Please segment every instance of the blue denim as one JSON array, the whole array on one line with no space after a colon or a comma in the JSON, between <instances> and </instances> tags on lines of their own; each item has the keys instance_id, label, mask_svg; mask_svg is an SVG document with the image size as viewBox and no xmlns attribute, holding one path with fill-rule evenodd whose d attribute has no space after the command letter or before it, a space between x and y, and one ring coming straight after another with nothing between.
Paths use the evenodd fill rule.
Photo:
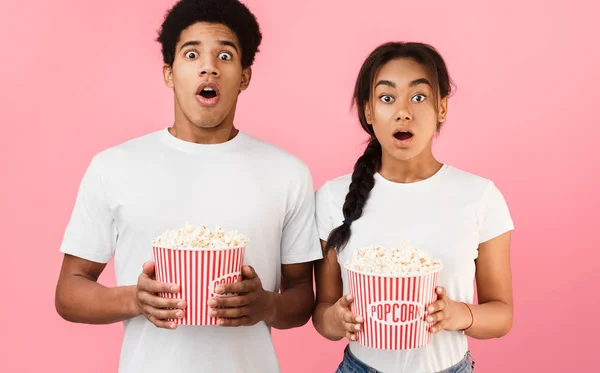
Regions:
<instances>
[{"instance_id":1,"label":"blue denim","mask_svg":"<svg viewBox=\"0 0 600 373\"><path fill-rule=\"evenodd\" d=\"M382 373L358 360L351 352L347 346L345 350L343 359L335 373ZM453 366L438 373L473 373L475 362L470 352L467 352L464 358L460 362Z\"/></svg>"}]
</instances>

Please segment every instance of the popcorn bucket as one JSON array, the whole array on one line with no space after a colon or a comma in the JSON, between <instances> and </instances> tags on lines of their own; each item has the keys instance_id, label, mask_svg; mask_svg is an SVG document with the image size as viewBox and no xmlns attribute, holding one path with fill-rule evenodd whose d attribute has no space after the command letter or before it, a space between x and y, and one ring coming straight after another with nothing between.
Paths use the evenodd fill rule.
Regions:
<instances>
[{"instance_id":1,"label":"popcorn bucket","mask_svg":"<svg viewBox=\"0 0 600 373\"><path fill-rule=\"evenodd\" d=\"M161 297L182 299L187 302L184 318L171 320L178 324L187 325L217 325L217 318L208 315L208 301L215 296L215 286L242 281L242 270L245 246L216 250L186 249L174 249L158 247L153 247L153 253L156 266L156 278L159 282L179 284L181 293L159 293ZM220 296L232 296L238 294L226 294Z\"/></svg>"},{"instance_id":2,"label":"popcorn bucket","mask_svg":"<svg viewBox=\"0 0 600 373\"><path fill-rule=\"evenodd\" d=\"M437 299L436 289L441 268L427 274L408 277L360 273L347 267L350 291L355 300L350 307L354 314L362 316L364 321L360 331L356 333L357 342L365 346L378 349L405 350L423 347L431 343L432 335L430 331L431 324L425 321L428 314L426 308Z\"/></svg>"}]
</instances>

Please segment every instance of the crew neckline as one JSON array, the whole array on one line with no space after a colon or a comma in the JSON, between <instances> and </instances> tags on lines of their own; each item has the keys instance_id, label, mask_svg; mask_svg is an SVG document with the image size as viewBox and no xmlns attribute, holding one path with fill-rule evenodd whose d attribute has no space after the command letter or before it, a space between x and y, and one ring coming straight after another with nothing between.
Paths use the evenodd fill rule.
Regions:
<instances>
[{"instance_id":1,"label":"crew neckline","mask_svg":"<svg viewBox=\"0 0 600 373\"><path fill-rule=\"evenodd\" d=\"M374 177L377 182L397 188L414 188L426 186L436 182L450 167L448 164L442 164L439 170L431 176L423 180L412 182L403 183L391 181L382 176L379 172L375 173Z\"/></svg>"},{"instance_id":2,"label":"crew neckline","mask_svg":"<svg viewBox=\"0 0 600 373\"><path fill-rule=\"evenodd\" d=\"M200 144L187 141L178 138L171 134L168 127L159 132L160 138L163 143L170 147L183 152L193 154L204 154L211 153L209 154L220 153L230 151L240 147L247 139L248 135L239 130L235 137L223 143L211 144Z\"/></svg>"}]
</instances>

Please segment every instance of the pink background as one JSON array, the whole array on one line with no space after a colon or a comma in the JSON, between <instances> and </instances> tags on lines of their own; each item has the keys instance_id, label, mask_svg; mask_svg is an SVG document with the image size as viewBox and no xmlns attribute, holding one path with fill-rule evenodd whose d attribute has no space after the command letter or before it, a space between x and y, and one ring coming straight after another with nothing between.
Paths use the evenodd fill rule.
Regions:
<instances>
[{"instance_id":1,"label":"pink background","mask_svg":"<svg viewBox=\"0 0 600 373\"><path fill-rule=\"evenodd\" d=\"M425 41L439 47L459 88L450 102L450 116L434 151L442 161L495 180L505 195L516 223L512 251L516 315L513 332L501 340L470 341L480 372L493 373L516 371L562 372L577 367L583 372L597 371L596 350L591 346L598 333L598 227L600 221L598 169L598 87L600 83L599 23L595 17L600 11L596 1L507 0L490 2L477 1L247 0L249 7L259 17L265 40L256 62L253 83L241 99L236 123L243 130L266 139L301 157L312 168L317 188L327 179L348 172L361 150L362 133L348 106L355 77L362 60L375 45L391 39ZM172 124L172 94L162 83L159 45L153 41L165 10L173 0L34 1L3 1L0 7L0 99L2 194L2 223L5 238L0 261L2 304L0 315L2 327L1 371L22 372L54 371L99 373L116 371L123 326L77 326L63 321L54 310L54 289L62 257L58 250L82 174L92 155L102 149ZM345 344L325 341L308 325L301 329L273 332L283 372L334 372ZM111 266L101 279L104 284L114 284Z\"/></svg>"}]
</instances>

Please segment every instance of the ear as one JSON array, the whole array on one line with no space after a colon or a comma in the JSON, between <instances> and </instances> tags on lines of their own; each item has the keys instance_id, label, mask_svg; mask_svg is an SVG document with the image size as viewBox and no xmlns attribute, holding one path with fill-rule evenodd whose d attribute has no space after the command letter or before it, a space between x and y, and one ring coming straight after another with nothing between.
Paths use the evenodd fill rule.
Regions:
<instances>
[{"instance_id":1,"label":"ear","mask_svg":"<svg viewBox=\"0 0 600 373\"><path fill-rule=\"evenodd\" d=\"M173 73L172 66L165 64L164 63L163 68L163 74L165 85L170 88L174 88L173 79Z\"/></svg>"},{"instance_id":2,"label":"ear","mask_svg":"<svg viewBox=\"0 0 600 373\"><path fill-rule=\"evenodd\" d=\"M370 102L366 102L368 103L365 103L364 110L366 120L369 125L372 125L372 112L370 104Z\"/></svg>"},{"instance_id":3,"label":"ear","mask_svg":"<svg viewBox=\"0 0 600 373\"><path fill-rule=\"evenodd\" d=\"M249 67L247 68L242 70L242 78L240 86L240 92L244 91L249 87L252 76L252 69L253 68Z\"/></svg>"},{"instance_id":4,"label":"ear","mask_svg":"<svg viewBox=\"0 0 600 373\"><path fill-rule=\"evenodd\" d=\"M445 122L448 111L448 97L445 97L440 100L438 110L438 122L440 123Z\"/></svg>"}]
</instances>

